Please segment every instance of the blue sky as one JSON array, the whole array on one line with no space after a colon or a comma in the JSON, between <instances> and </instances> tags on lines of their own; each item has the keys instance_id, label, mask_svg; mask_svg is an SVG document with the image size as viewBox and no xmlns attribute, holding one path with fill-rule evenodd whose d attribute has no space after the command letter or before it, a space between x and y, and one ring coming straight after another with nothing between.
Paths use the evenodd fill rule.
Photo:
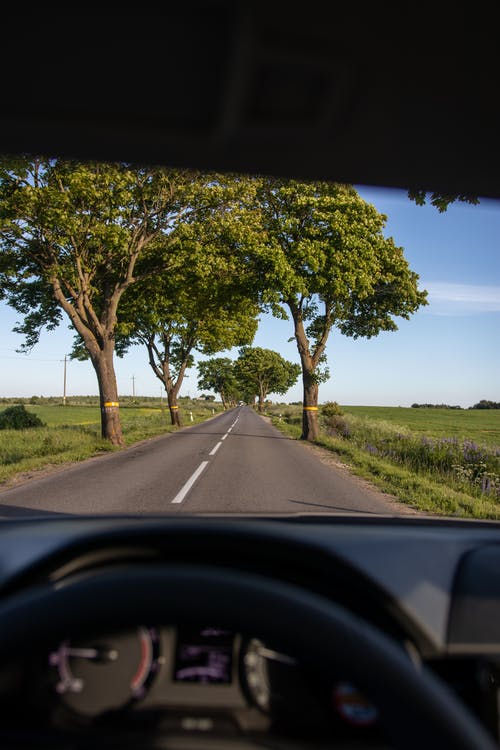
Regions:
<instances>
[{"instance_id":1,"label":"blue sky","mask_svg":"<svg viewBox=\"0 0 500 750\"><path fill-rule=\"evenodd\" d=\"M404 249L411 268L420 275L420 286L429 291L429 305L419 311L409 320L398 321L399 331L384 333L371 340L350 340L333 330L327 348L331 379L320 387L320 401L335 400L342 404L410 406L413 402L445 403L469 406L482 398L500 401L500 203L483 199L478 207L455 203L443 215L431 206L418 207L408 199L404 191L357 187L360 195L387 216L386 234ZM23 339L10 331L20 316L4 305L0 305L0 396L62 395L63 385L63 358L71 350L72 334L64 324L55 332L43 333L39 344L28 357L15 354ZM144 351L137 347L115 365L120 395L130 395L134 386L136 395L160 395L160 384L150 370ZM289 360L298 362L295 344L288 341L293 332L290 324L263 315L253 345L275 349ZM69 396L97 393L96 379L90 363L69 362L67 366L67 392ZM197 372L190 370L180 395L197 395ZM299 384L278 400L293 401L302 399ZM236 357L237 351L225 354Z\"/></svg>"}]
</instances>

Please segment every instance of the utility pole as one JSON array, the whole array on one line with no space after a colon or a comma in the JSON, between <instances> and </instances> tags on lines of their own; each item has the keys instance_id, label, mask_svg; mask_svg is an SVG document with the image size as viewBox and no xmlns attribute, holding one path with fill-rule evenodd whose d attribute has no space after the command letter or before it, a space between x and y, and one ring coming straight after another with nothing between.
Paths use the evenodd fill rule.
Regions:
<instances>
[{"instance_id":1,"label":"utility pole","mask_svg":"<svg viewBox=\"0 0 500 750\"><path fill-rule=\"evenodd\" d=\"M132 393L134 401L135 399L135 376L132 376L132 389L133 393Z\"/></svg>"},{"instance_id":2,"label":"utility pole","mask_svg":"<svg viewBox=\"0 0 500 750\"><path fill-rule=\"evenodd\" d=\"M63 405L66 406L66 385L67 365L67 357L65 354L64 359L64 375L63 396Z\"/></svg>"}]
</instances>

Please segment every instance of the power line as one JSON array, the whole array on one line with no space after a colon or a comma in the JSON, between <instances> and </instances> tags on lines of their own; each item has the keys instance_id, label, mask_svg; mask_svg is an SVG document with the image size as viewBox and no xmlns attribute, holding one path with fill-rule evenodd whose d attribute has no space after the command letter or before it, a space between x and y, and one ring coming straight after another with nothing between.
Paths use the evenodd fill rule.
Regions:
<instances>
[{"instance_id":1,"label":"power line","mask_svg":"<svg viewBox=\"0 0 500 750\"><path fill-rule=\"evenodd\" d=\"M50 362L60 362L63 360L57 359L46 359L34 358L26 355L21 355L17 357L1 356L0 355L0 359L5 360L15 360L19 361L21 360L25 361Z\"/></svg>"}]
</instances>

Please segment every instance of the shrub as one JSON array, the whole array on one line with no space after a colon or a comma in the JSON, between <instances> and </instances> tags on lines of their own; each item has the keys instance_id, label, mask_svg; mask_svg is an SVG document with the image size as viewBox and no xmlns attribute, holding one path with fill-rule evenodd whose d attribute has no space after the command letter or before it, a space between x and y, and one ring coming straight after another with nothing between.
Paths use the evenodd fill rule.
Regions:
<instances>
[{"instance_id":1,"label":"shrub","mask_svg":"<svg viewBox=\"0 0 500 750\"><path fill-rule=\"evenodd\" d=\"M344 414L337 402L326 402L321 408L321 415L322 421L327 431L331 435L339 435L343 437L349 437L350 433L349 428L346 421L343 417Z\"/></svg>"},{"instance_id":2,"label":"shrub","mask_svg":"<svg viewBox=\"0 0 500 750\"><path fill-rule=\"evenodd\" d=\"M23 405L16 405L8 408L2 412L0 412L0 429L12 429L19 430L29 428L44 426L44 423L34 414L27 411Z\"/></svg>"},{"instance_id":3,"label":"shrub","mask_svg":"<svg viewBox=\"0 0 500 750\"><path fill-rule=\"evenodd\" d=\"M343 416L343 412L341 408L335 400L334 402L328 402L324 404L321 408L321 415L326 419L336 416Z\"/></svg>"},{"instance_id":4,"label":"shrub","mask_svg":"<svg viewBox=\"0 0 500 750\"><path fill-rule=\"evenodd\" d=\"M335 435L340 436L347 439L351 437L351 432L348 424L344 417L338 415L334 415L325 420L327 427L327 433L331 435Z\"/></svg>"}]
</instances>

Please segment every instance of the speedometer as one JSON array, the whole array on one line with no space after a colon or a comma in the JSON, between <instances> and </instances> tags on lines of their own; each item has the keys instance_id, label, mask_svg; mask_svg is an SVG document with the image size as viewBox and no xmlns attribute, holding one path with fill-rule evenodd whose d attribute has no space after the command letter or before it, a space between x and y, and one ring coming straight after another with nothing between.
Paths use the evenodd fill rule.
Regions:
<instances>
[{"instance_id":1,"label":"speedometer","mask_svg":"<svg viewBox=\"0 0 500 750\"><path fill-rule=\"evenodd\" d=\"M98 637L79 640L66 640L49 654L49 666L52 672L54 690L64 705L81 716L95 717L112 710L117 710L144 696L158 668L160 658L158 633L155 628L142 626L134 630L119 634L99 635Z\"/></svg>"}]
</instances>

